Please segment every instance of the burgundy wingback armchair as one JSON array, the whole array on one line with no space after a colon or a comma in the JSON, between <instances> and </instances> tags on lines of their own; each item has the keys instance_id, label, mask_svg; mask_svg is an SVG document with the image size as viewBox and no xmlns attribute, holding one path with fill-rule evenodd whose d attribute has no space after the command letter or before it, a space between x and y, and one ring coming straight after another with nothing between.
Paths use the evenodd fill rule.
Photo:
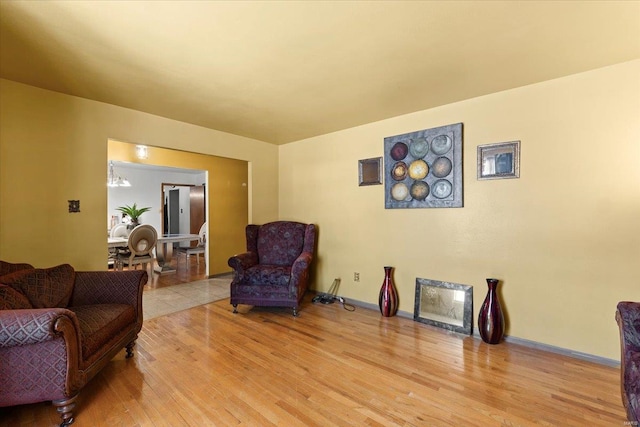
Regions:
<instances>
[{"instance_id":1,"label":"burgundy wingback armchair","mask_svg":"<svg viewBox=\"0 0 640 427\"><path fill-rule=\"evenodd\" d=\"M316 225L287 221L278 221L260 225L247 225L246 232L247 252L233 256L227 262L234 270L234 278L230 286L230 301L236 314L238 303L259 306L289 307L293 309L293 315L297 316L300 303L308 286L310 269L315 253Z\"/></svg>"},{"instance_id":2,"label":"burgundy wingback armchair","mask_svg":"<svg viewBox=\"0 0 640 427\"><path fill-rule=\"evenodd\" d=\"M49 401L55 406L62 420L61 427L73 423L75 402L81 389L125 347L129 358L133 355L133 346L143 323L142 304L143 287L147 281L147 272L135 270L120 272L99 271L77 272L68 264L45 269L37 269L28 264L12 264L0 261L0 407Z\"/></svg>"},{"instance_id":3,"label":"burgundy wingback armchair","mask_svg":"<svg viewBox=\"0 0 640 427\"><path fill-rule=\"evenodd\" d=\"M621 387L622 401L627 413L627 418L631 425L639 425L640 419L640 302L619 302L617 306L616 318L620 331L621 353Z\"/></svg>"}]
</instances>

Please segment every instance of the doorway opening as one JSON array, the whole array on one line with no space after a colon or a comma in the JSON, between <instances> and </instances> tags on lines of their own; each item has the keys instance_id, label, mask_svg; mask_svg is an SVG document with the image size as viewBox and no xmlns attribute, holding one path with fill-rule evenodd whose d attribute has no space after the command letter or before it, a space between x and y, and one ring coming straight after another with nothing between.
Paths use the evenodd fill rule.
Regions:
<instances>
[{"instance_id":1,"label":"doorway opening","mask_svg":"<svg viewBox=\"0 0 640 427\"><path fill-rule=\"evenodd\" d=\"M200 185L173 183L162 183L161 187L162 225L162 234L198 234L207 217L206 208L206 188L205 184ZM189 246L189 243L181 243L182 246ZM195 246L198 242L192 242L190 246Z\"/></svg>"},{"instance_id":2,"label":"doorway opening","mask_svg":"<svg viewBox=\"0 0 640 427\"><path fill-rule=\"evenodd\" d=\"M165 171L159 179L157 174L141 176L134 183L132 175L126 175L132 186L127 188L122 186L122 191L128 190L129 195L122 203L137 202L138 206L151 207L151 211L144 214L143 222L153 225L160 235L165 234L164 217L164 195L160 196L162 184L178 184L203 185L202 200L206 206L206 250L206 265L207 275L215 275L228 273L230 269L227 262L229 257L246 249L245 228L250 216L250 187L249 183L250 169L247 161L147 145L147 158L142 160L136 157L136 144L108 139L108 160L125 163L129 166L136 165L147 170ZM110 213L121 204L114 204L112 190L109 186L108 195L108 208ZM195 229L186 233L198 235L199 230ZM116 163L116 172L123 174L118 168ZM198 221L190 221L197 225ZM119 193L121 188L117 187Z\"/></svg>"}]
</instances>

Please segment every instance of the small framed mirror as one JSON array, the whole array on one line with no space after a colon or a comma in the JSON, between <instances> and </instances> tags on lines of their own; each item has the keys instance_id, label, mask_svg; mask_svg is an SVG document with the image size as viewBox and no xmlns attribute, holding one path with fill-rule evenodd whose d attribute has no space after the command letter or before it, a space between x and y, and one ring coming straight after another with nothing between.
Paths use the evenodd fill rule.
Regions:
<instances>
[{"instance_id":1,"label":"small framed mirror","mask_svg":"<svg viewBox=\"0 0 640 427\"><path fill-rule=\"evenodd\" d=\"M376 158L371 158L367 159L359 160L359 186L363 186L372 185L382 184L382 172L381 163L382 157L378 157Z\"/></svg>"},{"instance_id":2,"label":"small framed mirror","mask_svg":"<svg viewBox=\"0 0 640 427\"><path fill-rule=\"evenodd\" d=\"M514 178L519 178L520 170L520 141L513 141L504 143L480 145L477 149L477 179L480 180Z\"/></svg>"},{"instance_id":3,"label":"small framed mirror","mask_svg":"<svg viewBox=\"0 0 640 427\"><path fill-rule=\"evenodd\" d=\"M414 316L414 320L456 332L471 335L473 327L472 317L473 313L473 287L471 286L427 279L417 278L416 283Z\"/></svg>"}]
</instances>

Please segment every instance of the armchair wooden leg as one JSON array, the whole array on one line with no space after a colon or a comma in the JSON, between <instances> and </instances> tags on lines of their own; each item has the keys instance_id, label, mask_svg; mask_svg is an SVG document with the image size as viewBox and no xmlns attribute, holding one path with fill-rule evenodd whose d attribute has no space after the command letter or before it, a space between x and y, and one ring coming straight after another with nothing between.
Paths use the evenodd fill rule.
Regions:
<instances>
[{"instance_id":1,"label":"armchair wooden leg","mask_svg":"<svg viewBox=\"0 0 640 427\"><path fill-rule=\"evenodd\" d=\"M293 307L293 315L294 317L298 317L299 315L299 313L297 307Z\"/></svg>"},{"instance_id":2,"label":"armchair wooden leg","mask_svg":"<svg viewBox=\"0 0 640 427\"><path fill-rule=\"evenodd\" d=\"M135 345L135 340L126 345L126 358L130 358L134 356L133 349Z\"/></svg>"},{"instance_id":3,"label":"armchair wooden leg","mask_svg":"<svg viewBox=\"0 0 640 427\"><path fill-rule=\"evenodd\" d=\"M237 305L239 304L233 304L233 313L238 313L237 309Z\"/></svg>"},{"instance_id":4,"label":"armchair wooden leg","mask_svg":"<svg viewBox=\"0 0 640 427\"><path fill-rule=\"evenodd\" d=\"M75 407L75 401L78 395L77 394L67 399L55 400L51 402L56 408L57 412L59 413L62 420L60 427L66 427L72 424L75 420L73 416L73 410Z\"/></svg>"}]
</instances>

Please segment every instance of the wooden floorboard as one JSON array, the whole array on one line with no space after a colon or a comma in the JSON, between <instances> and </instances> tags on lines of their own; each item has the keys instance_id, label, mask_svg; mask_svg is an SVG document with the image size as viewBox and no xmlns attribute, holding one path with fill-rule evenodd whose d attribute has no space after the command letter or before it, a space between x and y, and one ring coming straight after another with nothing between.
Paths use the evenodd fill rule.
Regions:
<instances>
[{"instance_id":1,"label":"wooden floorboard","mask_svg":"<svg viewBox=\"0 0 640 427\"><path fill-rule=\"evenodd\" d=\"M170 264L174 271L170 273L160 274L154 271L153 274L149 274L149 280L145 289L152 289L170 286L177 284L190 282L207 278L206 273L206 264L201 258L199 264L193 255L187 261L184 254L175 254ZM147 269L148 273L150 273L150 269ZM157 268L157 264L154 266Z\"/></svg>"},{"instance_id":2,"label":"wooden floorboard","mask_svg":"<svg viewBox=\"0 0 640 427\"><path fill-rule=\"evenodd\" d=\"M75 426L381 426L625 426L624 410L620 400L619 369L509 343L490 346L476 338L461 336L401 317L383 318L379 312L359 307L354 313L342 309L340 305L313 305L308 294L299 317L294 319L289 309L240 307L240 313L234 315L227 299L145 321L132 359L124 359L124 350L84 388L78 400ZM42 403L0 409L0 426L55 426L59 421L52 405Z\"/></svg>"}]
</instances>

